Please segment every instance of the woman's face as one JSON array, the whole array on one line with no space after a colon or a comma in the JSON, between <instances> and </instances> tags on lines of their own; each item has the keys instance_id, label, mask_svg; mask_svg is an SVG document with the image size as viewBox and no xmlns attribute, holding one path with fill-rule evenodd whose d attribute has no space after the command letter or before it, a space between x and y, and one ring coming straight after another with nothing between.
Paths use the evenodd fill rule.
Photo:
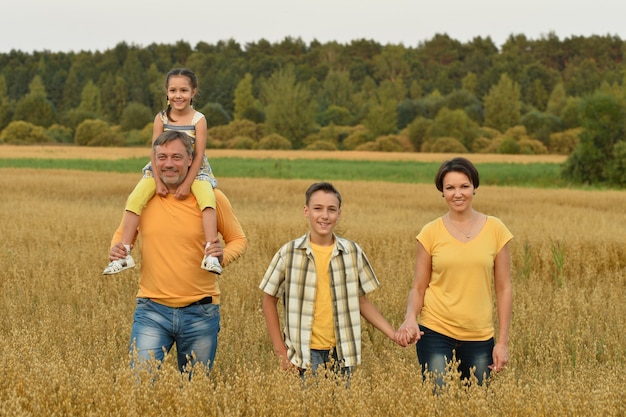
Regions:
<instances>
[{"instance_id":1,"label":"woman's face","mask_svg":"<svg viewBox=\"0 0 626 417\"><path fill-rule=\"evenodd\" d=\"M446 174L443 179L443 195L451 211L462 212L468 209L471 209L473 196L475 189L469 177L465 174L460 172L453 171Z\"/></svg>"}]
</instances>

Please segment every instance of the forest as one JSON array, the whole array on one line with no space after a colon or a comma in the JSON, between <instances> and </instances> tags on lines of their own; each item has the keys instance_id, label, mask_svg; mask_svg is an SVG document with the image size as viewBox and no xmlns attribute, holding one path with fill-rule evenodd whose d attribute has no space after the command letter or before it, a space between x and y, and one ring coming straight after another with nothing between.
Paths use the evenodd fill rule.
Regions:
<instances>
[{"instance_id":1,"label":"forest","mask_svg":"<svg viewBox=\"0 0 626 417\"><path fill-rule=\"evenodd\" d=\"M626 42L615 35L561 38L551 33L534 40L522 35L511 35L500 48L489 38L477 37L465 44L441 33L414 46L380 43L362 38L346 44L309 42L289 37L273 44L263 39L242 45L233 40L191 45L183 40L172 44L130 45L123 42L106 51L57 52L45 51L27 53L16 50L0 55L0 144L58 143L85 146L145 146L151 142L153 116L165 106L164 76L171 68L184 67L194 70L201 84L193 106L206 115L209 126L208 148L267 149L360 150L390 152L442 152L457 153L556 154L569 155L563 166L563 175L576 183L626 185Z\"/></svg>"}]
</instances>

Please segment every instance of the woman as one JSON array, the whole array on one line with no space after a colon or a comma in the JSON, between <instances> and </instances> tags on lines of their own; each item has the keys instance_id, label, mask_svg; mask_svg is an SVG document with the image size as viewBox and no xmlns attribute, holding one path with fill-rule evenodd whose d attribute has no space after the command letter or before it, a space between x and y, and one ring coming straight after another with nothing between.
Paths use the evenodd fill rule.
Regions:
<instances>
[{"instance_id":1,"label":"woman","mask_svg":"<svg viewBox=\"0 0 626 417\"><path fill-rule=\"evenodd\" d=\"M512 234L498 218L488 216L473 209L472 201L479 184L478 172L472 163L464 158L455 158L441 164L434 183L449 207L447 213L424 226L417 237L416 265L413 285L408 298L405 320L396 333L396 341L404 346L416 342L417 355L425 378L427 372L434 372L436 382L441 386L446 366L453 358L458 362L462 378L469 378L472 369L480 384L493 371L497 372L504 368L508 361L508 343L512 304L512 293L510 275L510 252L508 243L512 238ZM497 304L498 326L498 338L496 344L492 308L492 281L494 285Z\"/></svg>"}]
</instances>

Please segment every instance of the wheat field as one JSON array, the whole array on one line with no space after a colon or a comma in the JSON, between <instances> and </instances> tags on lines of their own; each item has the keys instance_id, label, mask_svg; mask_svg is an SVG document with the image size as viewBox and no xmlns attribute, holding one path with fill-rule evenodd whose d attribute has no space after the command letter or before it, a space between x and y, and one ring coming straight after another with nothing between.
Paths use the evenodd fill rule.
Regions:
<instances>
[{"instance_id":1,"label":"wheat field","mask_svg":"<svg viewBox=\"0 0 626 417\"><path fill-rule=\"evenodd\" d=\"M222 326L215 366L208 377L198 372L191 380L177 372L173 351L158 370L134 372L129 369L128 345L139 267L113 276L102 276L111 236L118 224L126 197L137 180L138 174L0 169L6 185L0 203L1 228L0 259L0 370L0 416L302 416L349 415L474 416L626 416L626 335L626 191L547 190L480 186L474 201L475 209L500 217L513 232L512 254L514 299L509 366L483 387L460 385L452 372L444 391L435 396L430 382L422 383L413 346L402 350L367 324L363 329L363 364L354 372L349 389L331 378L319 380L317 386L303 386L297 375L281 371L273 355L260 307L261 293L257 286L274 252L283 243L305 232L308 224L302 213L304 191L311 181L221 178L220 187L229 197L249 239L248 251L222 274ZM395 327L402 322L414 264L415 236L423 224L446 211L445 204L433 185L350 182L335 182L345 200L339 233L362 244L383 285L369 297Z\"/></svg>"}]
</instances>

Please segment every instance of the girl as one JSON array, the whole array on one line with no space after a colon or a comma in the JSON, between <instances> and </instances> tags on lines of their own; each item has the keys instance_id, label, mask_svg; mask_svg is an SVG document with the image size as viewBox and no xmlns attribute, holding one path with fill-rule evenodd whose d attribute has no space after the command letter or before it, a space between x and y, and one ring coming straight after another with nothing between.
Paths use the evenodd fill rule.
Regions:
<instances>
[{"instance_id":1,"label":"girl","mask_svg":"<svg viewBox=\"0 0 626 417\"><path fill-rule=\"evenodd\" d=\"M205 152L207 133L207 124L204 115L192 107L193 97L197 94L198 82L194 73L190 69L178 68L172 70L167 74L165 84L167 95L167 108L156 115L153 130L153 141L165 130L183 131L195 139L195 151L189 175L176 191L176 197L181 200L187 198L191 190L198 201L202 214L206 244L205 249L218 238L216 226L215 199L213 188L217 186L217 181L213 175ZM114 274L135 266L135 262L130 254L131 245L138 227L142 209L155 194L166 196L169 190L158 176L153 175L152 167L155 163L153 153L150 161L143 169L143 177L129 196L125 210L121 240L127 251L127 258L112 261L103 271L104 275ZM220 275L222 270L217 258L205 255L200 268Z\"/></svg>"}]
</instances>

